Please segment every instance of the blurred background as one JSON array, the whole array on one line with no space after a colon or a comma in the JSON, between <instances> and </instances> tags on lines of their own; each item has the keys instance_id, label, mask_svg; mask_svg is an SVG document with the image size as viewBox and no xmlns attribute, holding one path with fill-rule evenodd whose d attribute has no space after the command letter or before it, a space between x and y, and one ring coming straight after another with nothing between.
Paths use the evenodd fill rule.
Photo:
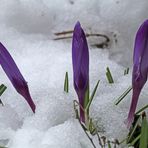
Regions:
<instances>
[{"instance_id":1,"label":"blurred background","mask_svg":"<svg viewBox=\"0 0 148 148\"><path fill-rule=\"evenodd\" d=\"M148 14L148 1L146 0L138 1L140 0L90 0L41 0L10 0L12 1L4 0L0 0L0 38L1 42L6 42L3 32L6 32L5 27L17 32L24 34L31 35L35 35L44 36L45 38L54 39L54 33L71 30L74 26L75 22L79 20L86 32L91 34L96 33L103 34L107 36L110 40L107 46L108 51L109 49L110 58L116 61L124 66L130 66L132 63L132 54L135 34L140 24L147 18ZM89 37L89 43L96 44L102 42L103 38Z\"/></svg>"}]
</instances>

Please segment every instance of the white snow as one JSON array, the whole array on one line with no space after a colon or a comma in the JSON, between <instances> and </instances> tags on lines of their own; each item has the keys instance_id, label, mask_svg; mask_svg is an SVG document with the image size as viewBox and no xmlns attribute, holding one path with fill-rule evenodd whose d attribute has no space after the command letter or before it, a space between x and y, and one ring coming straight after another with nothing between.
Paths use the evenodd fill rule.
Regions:
<instances>
[{"instance_id":1,"label":"white snow","mask_svg":"<svg viewBox=\"0 0 148 148\"><path fill-rule=\"evenodd\" d=\"M111 139L117 138L121 140L125 137L128 131L124 123L129 109L131 93L124 99L119 106L115 106L114 102L131 84L131 68L129 74L125 76L123 74L125 69L122 65L129 67L132 63L133 42L136 31L143 20L147 19L148 11L148 4L147 0L140 1L138 0L83 0L32 0L0 0L0 40L10 52L28 83L32 97L37 107L34 115L28 105L22 97L17 94L2 69L0 67L0 84L4 83L8 88L1 98L5 106L0 106L0 145L5 145L10 148L62 148L92 148L90 143L75 117L73 107L73 100L78 99L73 87L71 49L71 39L67 40L54 41L54 33L60 31L73 29L73 28L78 19L86 32L101 33L108 35L111 40L109 48L105 49L100 49L90 46L93 40L89 40L90 56L90 88L93 89L98 79L101 81L91 107L91 116L97 123L101 130L104 130L107 137ZM142 107L144 104L148 103L147 96L148 83L146 85L141 94L139 101L138 108ZM70 93L66 95L63 91L64 77L67 70L69 74L70 86ZM105 74L107 66L110 67L115 83L113 84L108 84ZM96 136L94 138L96 145L97 143ZM117 37L117 43L114 42Z\"/></svg>"}]
</instances>

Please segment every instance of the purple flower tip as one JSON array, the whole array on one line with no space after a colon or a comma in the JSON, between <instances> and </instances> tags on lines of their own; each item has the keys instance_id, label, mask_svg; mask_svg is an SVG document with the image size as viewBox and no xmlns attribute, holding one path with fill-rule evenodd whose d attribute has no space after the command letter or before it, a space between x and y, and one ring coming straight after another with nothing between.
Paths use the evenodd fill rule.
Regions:
<instances>
[{"instance_id":1,"label":"purple flower tip","mask_svg":"<svg viewBox=\"0 0 148 148\"><path fill-rule=\"evenodd\" d=\"M77 22L75 26L73 34L72 49L72 57L73 67L73 71L74 87L77 93L79 100L80 105L84 108L84 104L85 94L87 90L89 83L89 54L87 42L85 34L79 22ZM80 115L81 121L85 121L84 113L82 109L80 107Z\"/></svg>"},{"instance_id":2,"label":"purple flower tip","mask_svg":"<svg viewBox=\"0 0 148 148\"><path fill-rule=\"evenodd\" d=\"M12 84L18 93L23 96L30 106L33 112L35 113L35 108L36 108L34 103L30 95L29 90L27 83L21 73L14 61L13 59L7 50L3 45L4 44L0 43L0 64L2 67L4 71L10 80Z\"/></svg>"},{"instance_id":3,"label":"purple flower tip","mask_svg":"<svg viewBox=\"0 0 148 148\"><path fill-rule=\"evenodd\" d=\"M138 101L139 96L142 89L147 80L148 72L148 20L146 20L140 27L136 35L135 42L134 50L133 63L132 83L133 90L131 106L130 105L130 110L128 116L127 123L128 127L130 127L133 121L134 117L134 115Z\"/></svg>"},{"instance_id":4,"label":"purple flower tip","mask_svg":"<svg viewBox=\"0 0 148 148\"><path fill-rule=\"evenodd\" d=\"M76 24L75 23L75 28L73 28L77 30L77 31L82 29L81 26L80 22L78 20Z\"/></svg>"}]
</instances>

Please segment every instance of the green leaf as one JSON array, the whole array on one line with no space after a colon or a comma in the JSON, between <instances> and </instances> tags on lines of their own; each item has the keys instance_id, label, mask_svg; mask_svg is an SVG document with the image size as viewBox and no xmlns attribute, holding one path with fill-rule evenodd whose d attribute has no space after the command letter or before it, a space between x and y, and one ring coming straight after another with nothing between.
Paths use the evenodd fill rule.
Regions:
<instances>
[{"instance_id":1,"label":"green leaf","mask_svg":"<svg viewBox=\"0 0 148 148\"><path fill-rule=\"evenodd\" d=\"M109 140L108 142L107 140L108 148L111 148L111 145Z\"/></svg>"},{"instance_id":2,"label":"green leaf","mask_svg":"<svg viewBox=\"0 0 148 148\"><path fill-rule=\"evenodd\" d=\"M148 108L148 104L146 105L139 110L135 113L137 115L144 111L144 110Z\"/></svg>"},{"instance_id":3,"label":"green leaf","mask_svg":"<svg viewBox=\"0 0 148 148\"><path fill-rule=\"evenodd\" d=\"M129 72L129 67L124 70L124 75L128 74Z\"/></svg>"},{"instance_id":4,"label":"green leaf","mask_svg":"<svg viewBox=\"0 0 148 148\"><path fill-rule=\"evenodd\" d=\"M85 115L85 124L88 129L89 123L89 107L87 110L86 108L89 101L89 86L88 84L85 94L84 103L84 107L85 113L84 111Z\"/></svg>"},{"instance_id":5,"label":"green leaf","mask_svg":"<svg viewBox=\"0 0 148 148\"><path fill-rule=\"evenodd\" d=\"M107 78L109 83L114 83L114 81L110 70L108 66L106 69L107 70L106 75Z\"/></svg>"},{"instance_id":6,"label":"green leaf","mask_svg":"<svg viewBox=\"0 0 148 148\"><path fill-rule=\"evenodd\" d=\"M140 140L140 147L138 148L147 148L148 146L148 124L146 118L147 117L144 117L142 123L141 135Z\"/></svg>"},{"instance_id":7,"label":"green leaf","mask_svg":"<svg viewBox=\"0 0 148 148\"><path fill-rule=\"evenodd\" d=\"M96 129L93 123L92 118L90 118L89 125L89 130L92 135L96 132Z\"/></svg>"},{"instance_id":8,"label":"green leaf","mask_svg":"<svg viewBox=\"0 0 148 148\"><path fill-rule=\"evenodd\" d=\"M65 77L64 86L64 90L67 94L69 91L69 85L68 72L66 72Z\"/></svg>"},{"instance_id":9,"label":"green leaf","mask_svg":"<svg viewBox=\"0 0 148 148\"><path fill-rule=\"evenodd\" d=\"M139 116L130 134L127 140L127 143L129 143L133 137L138 125L140 120L140 116Z\"/></svg>"},{"instance_id":10,"label":"green leaf","mask_svg":"<svg viewBox=\"0 0 148 148\"><path fill-rule=\"evenodd\" d=\"M92 93L88 103L86 107L86 110L89 109L89 108L91 104L97 89L100 81L99 79Z\"/></svg>"},{"instance_id":11,"label":"green leaf","mask_svg":"<svg viewBox=\"0 0 148 148\"><path fill-rule=\"evenodd\" d=\"M4 84L1 84L0 87L0 97L2 95L7 88ZM0 104L2 104L2 107L4 105L1 99L0 100Z\"/></svg>"},{"instance_id":12,"label":"green leaf","mask_svg":"<svg viewBox=\"0 0 148 148\"><path fill-rule=\"evenodd\" d=\"M121 102L128 93L132 90L132 86L130 86L120 97L116 100L114 104L117 105Z\"/></svg>"},{"instance_id":13,"label":"green leaf","mask_svg":"<svg viewBox=\"0 0 148 148\"><path fill-rule=\"evenodd\" d=\"M85 109L89 101L89 84L88 86L85 93L84 105L84 109Z\"/></svg>"},{"instance_id":14,"label":"green leaf","mask_svg":"<svg viewBox=\"0 0 148 148\"><path fill-rule=\"evenodd\" d=\"M129 145L130 146L132 146L140 139L141 135L140 133Z\"/></svg>"},{"instance_id":15,"label":"green leaf","mask_svg":"<svg viewBox=\"0 0 148 148\"><path fill-rule=\"evenodd\" d=\"M7 88L4 84L1 84L0 87L0 97L2 95Z\"/></svg>"}]
</instances>

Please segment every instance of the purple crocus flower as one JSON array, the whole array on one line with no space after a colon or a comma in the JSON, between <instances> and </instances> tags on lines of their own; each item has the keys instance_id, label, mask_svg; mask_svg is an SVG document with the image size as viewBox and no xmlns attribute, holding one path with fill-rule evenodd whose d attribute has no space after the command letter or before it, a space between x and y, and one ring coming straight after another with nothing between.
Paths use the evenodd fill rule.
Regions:
<instances>
[{"instance_id":1,"label":"purple crocus flower","mask_svg":"<svg viewBox=\"0 0 148 148\"><path fill-rule=\"evenodd\" d=\"M85 34L79 22L77 22L75 26L73 34L72 49L72 57L73 67L73 71L74 87L78 96L79 101L80 105L84 108L85 95L87 90L89 86L89 54L87 42ZM80 107L80 120L83 122L85 122L85 117L84 112Z\"/></svg>"},{"instance_id":2,"label":"purple crocus flower","mask_svg":"<svg viewBox=\"0 0 148 148\"><path fill-rule=\"evenodd\" d=\"M7 50L3 45L4 44L0 43L0 64L8 77L16 90L19 94L23 96L30 106L33 112L35 113L35 105L30 95L29 90L27 83L20 72L18 68L13 59Z\"/></svg>"},{"instance_id":3,"label":"purple crocus flower","mask_svg":"<svg viewBox=\"0 0 148 148\"><path fill-rule=\"evenodd\" d=\"M130 105L130 110L128 116L128 126L129 128L132 122L133 122L134 116L134 115L138 101L139 96L142 89L147 80L148 72L148 20L146 20L140 27L136 35L134 51L133 62L134 66L133 64L132 84L133 90L131 106Z\"/></svg>"}]
</instances>

